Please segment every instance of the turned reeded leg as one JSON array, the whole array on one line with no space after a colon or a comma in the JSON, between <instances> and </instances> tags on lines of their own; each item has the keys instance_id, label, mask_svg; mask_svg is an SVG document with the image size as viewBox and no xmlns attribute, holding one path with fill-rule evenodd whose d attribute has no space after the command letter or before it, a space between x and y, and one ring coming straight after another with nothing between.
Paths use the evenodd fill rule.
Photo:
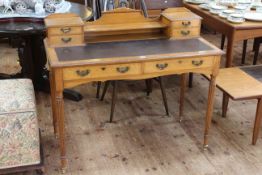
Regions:
<instances>
[{"instance_id":1,"label":"turned reeded leg","mask_svg":"<svg viewBox=\"0 0 262 175\"><path fill-rule=\"evenodd\" d=\"M52 113L53 123L54 133L57 139L58 136L57 133L57 117L55 103L56 103L55 96L55 87L54 78L52 72L50 71L49 75L50 85L51 99Z\"/></svg>"},{"instance_id":2,"label":"turned reeded leg","mask_svg":"<svg viewBox=\"0 0 262 175\"><path fill-rule=\"evenodd\" d=\"M182 74L180 77L180 96L179 111L179 121L181 122L183 117L184 109L184 101L186 88L186 84L187 80L186 81L187 77L186 79L186 74Z\"/></svg>"},{"instance_id":3,"label":"turned reeded leg","mask_svg":"<svg viewBox=\"0 0 262 175\"><path fill-rule=\"evenodd\" d=\"M116 101L117 99L117 82L119 81L113 81L112 83L113 87L112 100L111 106L110 121L109 120L110 124L113 120L114 113Z\"/></svg>"},{"instance_id":4,"label":"turned reeded leg","mask_svg":"<svg viewBox=\"0 0 262 175\"><path fill-rule=\"evenodd\" d=\"M56 92L56 97L55 95L56 101L57 115L58 119L59 133L59 140L60 152L61 170L64 173L66 171L67 163L66 155L65 140L65 127L64 110L64 104L63 95L63 91L58 91L60 92Z\"/></svg>"},{"instance_id":5,"label":"turned reeded leg","mask_svg":"<svg viewBox=\"0 0 262 175\"><path fill-rule=\"evenodd\" d=\"M102 82L98 81L100 82L97 82L97 87L96 98L99 99L101 86Z\"/></svg>"},{"instance_id":6,"label":"turned reeded leg","mask_svg":"<svg viewBox=\"0 0 262 175\"><path fill-rule=\"evenodd\" d=\"M103 101L106 93L109 85L111 82L112 81L106 81L103 89L102 95L100 100Z\"/></svg>"},{"instance_id":7,"label":"turned reeded leg","mask_svg":"<svg viewBox=\"0 0 262 175\"><path fill-rule=\"evenodd\" d=\"M222 117L224 117L225 118L227 114L228 107L229 101L229 96L225 93L223 93L222 109Z\"/></svg>"},{"instance_id":8,"label":"turned reeded leg","mask_svg":"<svg viewBox=\"0 0 262 175\"><path fill-rule=\"evenodd\" d=\"M257 141L259 133L260 126L261 126L262 110L262 98L258 99L256 114L256 116L254 126L253 133L252 144L255 145Z\"/></svg>"},{"instance_id":9,"label":"turned reeded leg","mask_svg":"<svg viewBox=\"0 0 262 175\"><path fill-rule=\"evenodd\" d=\"M216 81L216 76L212 75L211 74L211 78L209 86L208 98L208 102L206 116L205 126L204 135L204 148L205 150L208 146L208 139L209 131L211 123L213 110L214 100L215 90L216 86L215 79Z\"/></svg>"}]
</instances>

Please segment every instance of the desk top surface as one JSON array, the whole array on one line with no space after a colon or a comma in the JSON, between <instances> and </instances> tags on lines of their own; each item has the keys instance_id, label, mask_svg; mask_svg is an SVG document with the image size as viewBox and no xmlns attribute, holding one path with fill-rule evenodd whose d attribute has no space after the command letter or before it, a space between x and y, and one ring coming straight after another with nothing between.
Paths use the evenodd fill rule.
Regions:
<instances>
[{"instance_id":1,"label":"desk top surface","mask_svg":"<svg viewBox=\"0 0 262 175\"><path fill-rule=\"evenodd\" d=\"M251 66L237 67L220 69L220 71L216 81L219 88L229 94L232 98L236 100L257 98L258 97L262 97L262 65L257 65L259 66Z\"/></svg>"},{"instance_id":2,"label":"desk top surface","mask_svg":"<svg viewBox=\"0 0 262 175\"><path fill-rule=\"evenodd\" d=\"M49 61L52 66L68 66L77 64L81 65L85 63L89 64L110 63L133 62L142 61L146 59L162 59L173 58L180 57L178 58L197 56L222 55L223 53L221 50L201 38L194 38L196 39L177 40L161 39L149 40L127 41L116 42L96 43L90 43L83 46L61 47L53 48L53 56Z\"/></svg>"}]
</instances>

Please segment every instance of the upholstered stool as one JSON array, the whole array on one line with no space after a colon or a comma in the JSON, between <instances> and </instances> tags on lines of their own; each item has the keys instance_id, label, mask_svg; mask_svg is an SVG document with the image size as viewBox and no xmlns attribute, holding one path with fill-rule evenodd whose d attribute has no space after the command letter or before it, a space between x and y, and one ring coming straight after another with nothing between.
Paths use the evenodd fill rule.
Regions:
<instances>
[{"instance_id":1,"label":"upholstered stool","mask_svg":"<svg viewBox=\"0 0 262 175\"><path fill-rule=\"evenodd\" d=\"M34 89L31 80L25 79L14 79L10 80L0 80L0 174L18 172L30 170L43 170L43 168L40 153L40 140L37 116L35 100Z\"/></svg>"}]
</instances>

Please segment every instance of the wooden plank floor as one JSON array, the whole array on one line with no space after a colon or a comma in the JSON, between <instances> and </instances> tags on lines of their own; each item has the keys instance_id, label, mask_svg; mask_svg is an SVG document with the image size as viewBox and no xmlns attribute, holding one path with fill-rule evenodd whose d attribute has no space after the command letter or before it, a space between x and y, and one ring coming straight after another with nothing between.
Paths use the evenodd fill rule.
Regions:
<instances>
[{"instance_id":1,"label":"wooden plank floor","mask_svg":"<svg viewBox=\"0 0 262 175\"><path fill-rule=\"evenodd\" d=\"M255 147L251 145L252 132L256 105L255 101L230 102L228 114L228 118L221 118L221 93L217 90L216 94L214 116L210 132L209 149L204 152L202 148L203 134L208 82L199 75L195 77L194 88L187 90L184 119L182 123L178 123L178 110L179 80L177 76L165 77L165 81L168 100L171 115L166 117L159 87L155 82L153 92L148 98L144 92L145 86L144 81L131 81L120 82L118 101L116 106L115 123L111 124L107 122L109 118L111 93L111 88L104 101L100 101L95 98L96 86L92 84L80 86L74 89L81 92L84 98L81 102L73 102L65 99L67 142L67 149L69 161L69 166L66 175L176 175L250 175L257 175L262 174L262 132ZM36 91L37 104L40 126L44 145L46 174L51 175L60 174L58 170L59 164L59 157L58 144L53 135L50 104L50 95ZM20 68L16 62L17 57L16 50L3 43L0 46L0 72L12 72ZM220 41L220 35L205 34L204 37L218 46ZM240 65L242 42L235 49L236 55L235 64ZM251 51L252 43L250 40L247 55L247 64L252 63L253 53ZM22 175L33 175L31 171Z\"/></svg>"}]
</instances>

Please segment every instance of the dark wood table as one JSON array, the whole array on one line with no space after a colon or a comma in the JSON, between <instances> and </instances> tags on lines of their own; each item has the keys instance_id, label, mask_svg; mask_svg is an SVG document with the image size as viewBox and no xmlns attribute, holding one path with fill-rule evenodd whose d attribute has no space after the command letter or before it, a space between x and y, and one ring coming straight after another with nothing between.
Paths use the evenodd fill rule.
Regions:
<instances>
[{"instance_id":1,"label":"dark wood table","mask_svg":"<svg viewBox=\"0 0 262 175\"><path fill-rule=\"evenodd\" d=\"M184 3L184 6L203 18L202 23L206 25L210 28L226 36L227 40L226 60L225 67L231 67L233 59L233 49L236 42L254 38L262 36L262 22L257 22L247 21L241 24L234 24L229 22L225 19L220 18L218 15L214 15L212 14L208 11L202 9L197 5L190 4L188 3Z\"/></svg>"},{"instance_id":2,"label":"dark wood table","mask_svg":"<svg viewBox=\"0 0 262 175\"><path fill-rule=\"evenodd\" d=\"M22 68L20 72L14 75L7 75L1 74L0 78L16 78L23 77L32 79L35 89L38 90L48 92L50 91L49 84L48 75L48 71L45 67L47 61L45 52L44 47L43 40L45 36L46 29L44 24L43 19L35 18L6 18L4 19L0 19L0 37L6 37L11 38L12 44L13 46L18 48L19 61ZM72 6L69 12L78 14L82 19L87 20L91 17L92 12L83 5L75 3L72 3ZM67 97L76 100L81 100L81 95L72 91L67 91L70 93L66 93Z\"/></svg>"}]
</instances>

